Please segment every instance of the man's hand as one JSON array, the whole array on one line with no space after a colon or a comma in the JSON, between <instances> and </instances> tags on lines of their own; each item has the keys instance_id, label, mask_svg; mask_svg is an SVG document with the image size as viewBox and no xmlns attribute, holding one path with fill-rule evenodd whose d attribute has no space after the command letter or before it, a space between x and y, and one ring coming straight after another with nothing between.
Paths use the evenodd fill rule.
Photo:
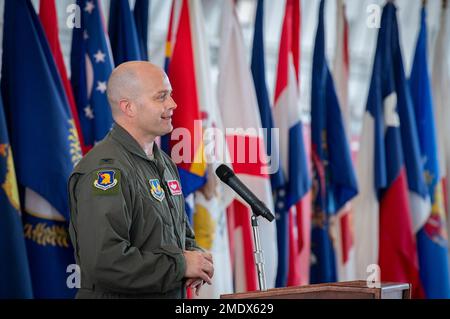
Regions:
<instances>
[{"instance_id":1,"label":"man's hand","mask_svg":"<svg viewBox=\"0 0 450 319\"><path fill-rule=\"evenodd\" d=\"M185 288L190 288L195 290L195 293L198 297L199 295L201 287L206 283L201 279L197 279L191 278L187 280L185 286L187 287Z\"/></svg>"},{"instance_id":2,"label":"man's hand","mask_svg":"<svg viewBox=\"0 0 450 319\"><path fill-rule=\"evenodd\" d=\"M184 251L184 255L186 263L185 277L189 279L200 279L206 282L211 285L211 279L214 275L214 271L212 255L210 253L194 251Z\"/></svg>"}]
</instances>

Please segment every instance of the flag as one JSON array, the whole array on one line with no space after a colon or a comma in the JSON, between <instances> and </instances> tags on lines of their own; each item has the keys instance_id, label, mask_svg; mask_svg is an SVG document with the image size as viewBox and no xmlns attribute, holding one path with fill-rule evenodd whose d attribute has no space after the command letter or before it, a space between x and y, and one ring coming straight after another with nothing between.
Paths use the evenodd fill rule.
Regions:
<instances>
[{"instance_id":1,"label":"flag","mask_svg":"<svg viewBox=\"0 0 450 319\"><path fill-rule=\"evenodd\" d=\"M17 185L12 151L9 142L8 134L3 109L3 104L0 98L0 247L0 283L0 299L28 298L32 298L32 288L22 224L21 217L19 195Z\"/></svg>"},{"instance_id":2,"label":"flag","mask_svg":"<svg viewBox=\"0 0 450 319\"><path fill-rule=\"evenodd\" d=\"M74 166L81 158L81 151L70 109L59 74L43 30L30 0L5 1L5 13L1 89L4 99L6 112L10 123L11 145L14 150L18 185L25 189L25 203L24 230L31 273L34 297L39 298L62 298L73 297L76 291L69 289L66 283L67 276L66 269L68 265L74 263L73 252L67 230L69 214L67 187L67 180Z\"/></svg>"},{"instance_id":3,"label":"flag","mask_svg":"<svg viewBox=\"0 0 450 319\"><path fill-rule=\"evenodd\" d=\"M325 46L324 13L325 0L320 2L318 23L313 61L311 101L312 151L313 173L313 219L312 244L313 262L311 268L311 283L333 282L337 281L335 254L332 239L330 235L330 220L357 194L358 190L343 122L339 103L336 93L333 80L326 59Z\"/></svg>"},{"instance_id":4,"label":"flag","mask_svg":"<svg viewBox=\"0 0 450 319\"><path fill-rule=\"evenodd\" d=\"M411 127L411 123L406 123L404 114L411 110L408 88L405 78L399 40L395 5L388 1L383 10L366 110L364 117L360 154L358 158L357 169L359 184L359 193L355 201L355 242L358 277L365 280L370 274L370 264L379 265L381 272L381 281L402 282L412 283L413 296L420 298L423 294L419 276L416 244L412 224L410 205L408 199L408 182L405 161L405 156L414 157L418 153L407 153L402 142L401 125L406 129ZM418 178L420 182L421 174Z\"/></svg>"},{"instance_id":5,"label":"flag","mask_svg":"<svg viewBox=\"0 0 450 319\"><path fill-rule=\"evenodd\" d=\"M273 116L266 83L265 60L264 37L264 30L263 26L264 22L264 0L258 0L257 6L252 54L252 60L251 67L260 114L262 126L265 130L265 146L269 157L277 158L273 161L279 161L279 147L277 139L271 139L275 133L274 126ZM277 189L284 186L284 178L282 170L278 169L276 172L270 175L272 189Z\"/></svg>"},{"instance_id":6,"label":"flag","mask_svg":"<svg viewBox=\"0 0 450 319\"><path fill-rule=\"evenodd\" d=\"M258 103L262 127L264 128L265 146L269 159L273 159L270 165L277 165L276 171L270 175L272 190L277 194L280 192L285 192L285 183L282 169L280 167L280 158L278 141L277 139L278 135L275 135L274 125L271 107L268 94L265 76L264 37L263 25L264 21L264 0L258 0L256 15L252 54L252 60L251 67ZM278 242L278 267L277 274L281 274L282 279L277 279L276 286L286 286L287 280L289 253L288 229L278 229L278 238L285 239ZM289 210L283 209L281 213L288 216ZM277 211L278 215L281 212ZM284 206L283 202L280 204Z\"/></svg>"},{"instance_id":7,"label":"flag","mask_svg":"<svg viewBox=\"0 0 450 319\"><path fill-rule=\"evenodd\" d=\"M66 69L59 40L57 15L56 11L55 0L42 0L40 3L39 15L41 23L46 35L63 84L64 88L69 104L71 112L75 125L82 150L86 149L85 148L82 136L81 126L71 84L68 78Z\"/></svg>"},{"instance_id":8,"label":"flag","mask_svg":"<svg viewBox=\"0 0 450 319\"><path fill-rule=\"evenodd\" d=\"M342 114L343 124L346 130L347 134L350 134L350 120L351 114L348 103L348 93L349 71L350 58L349 53L349 28L345 10L346 7L343 0L337 0L337 9L336 30L337 34L336 51L333 64L333 74L336 90Z\"/></svg>"},{"instance_id":9,"label":"flag","mask_svg":"<svg viewBox=\"0 0 450 319\"><path fill-rule=\"evenodd\" d=\"M419 258L420 275L425 292L426 298L450 298L450 284L447 248L448 242L446 227L445 209L443 200L442 183L439 167L434 119L433 105L427 61L427 40L426 17L426 8L423 7L421 13L421 26L417 43L410 80L410 85L412 96L423 164L423 170L432 204L431 213L425 223L421 225L416 234Z\"/></svg>"},{"instance_id":10,"label":"flag","mask_svg":"<svg viewBox=\"0 0 450 319\"><path fill-rule=\"evenodd\" d=\"M233 293L232 271L231 264L227 222L226 208L230 203L232 198L231 193L227 186L219 182L214 172L225 155L220 153L226 145L224 141L216 142L215 129L223 129L217 102L217 98L211 80L211 70L209 52L209 45L201 2L194 0L189 0L190 23L192 30L192 43L194 55L195 72L200 109L202 114L205 143L205 157L207 161L207 183L199 190L195 191L193 225L197 243L212 254L214 262L215 273L221 275L212 277L212 285L204 285L200 292L199 298L219 298L221 294Z\"/></svg>"},{"instance_id":11,"label":"flag","mask_svg":"<svg viewBox=\"0 0 450 319\"><path fill-rule=\"evenodd\" d=\"M194 49L192 40L191 19L190 7L187 0L183 0L174 2L172 10L179 10L178 19L168 26L170 27L177 26L172 40L169 33L168 42L173 45L173 52L168 57L167 72L173 88L173 97L179 106L178 110L174 113L172 121L174 128L174 132L164 137L162 143L167 149L166 150L177 164L179 171L184 196L188 197L206 183L206 164L204 156L204 150L202 132L202 121L199 102L198 86L196 78L196 73L194 61ZM191 221L193 216L189 216Z\"/></svg>"},{"instance_id":12,"label":"flag","mask_svg":"<svg viewBox=\"0 0 450 319\"><path fill-rule=\"evenodd\" d=\"M290 219L290 210L285 204L286 184L280 162L280 158L279 147L277 138L279 137L274 129L274 124L271 105L269 100L265 78L265 67L263 31L264 9L264 1L260 0L258 3L256 14L251 66L261 119L261 124L264 129L265 145L271 163L270 164L276 171L270 175L272 190L275 195L275 206L277 217L279 218L277 236L278 260L276 286L281 287L288 285L288 274L292 276L293 284L300 284L298 266L298 249L297 240L295 240L294 221ZM292 266L291 272L288 270Z\"/></svg>"},{"instance_id":13,"label":"flag","mask_svg":"<svg viewBox=\"0 0 450 319\"><path fill-rule=\"evenodd\" d=\"M306 224L310 224L310 211L304 202L311 185L306 153L305 149L303 127L301 119L301 111L299 107L299 74L300 52L300 0L287 0L281 34L275 90L274 115L275 125L279 130L281 168L283 172L284 185L276 191L276 200L275 207L277 215L277 239L279 250L277 281L277 287L286 286L288 283L289 275L299 271L298 267L309 268L309 254L307 264L298 265L295 249L291 249L294 244L299 244L298 250L309 250L310 236L310 230L304 228L305 223L303 219L307 218ZM297 216L298 239L296 243L292 238L295 219L290 216L295 212Z\"/></svg>"},{"instance_id":14,"label":"flag","mask_svg":"<svg viewBox=\"0 0 450 319\"><path fill-rule=\"evenodd\" d=\"M423 159L421 155L421 149L415 117L415 112L409 85L406 82L406 86L400 86L399 90L405 93L401 97L400 103L404 100L404 107L398 108L398 113L400 120L401 143L403 148L405 166L407 174L409 197L413 231L416 232L420 229L429 217L431 209L431 203L429 193L423 172Z\"/></svg>"},{"instance_id":15,"label":"flag","mask_svg":"<svg viewBox=\"0 0 450 319\"><path fill-rule=\"evenodd\" d=\"M222 3L221 42L219 60L218 101L223 124L226 129L226 139L230 155L231 164L236 174L256 195L262 201L273 211L273 202L267 168L266 153L264 145L264 137L262 133L257 99L250 69L246 61L246 54L244 42L240 27L232 0L227 0ZM234 200L229 212L231 230L229 234L233 249L234 275L235 291L250 291L258 289L253 252L254 248L250 218L250 208L239 199ZM261 237L261 245L264 253L267 287L274 287L277 268L276 228L274 223L269 223L266 219L258 218Z\"/></svg>"},{"instance_id":16,"label":"flag","mask_svg":"<svg viewBox=\"0 0 450 319\"><path fill-rule=\"evenodd\" d=\"M98 142L104 138L111 128L112 124L112 117L106 94L108 80L113 68L113 61L108 38L105 29L99 0L77 0L77 4L81 9L81 28L74 28L73 32L71 54L71 81L80 119L86 151L93 147Z\"/></svg>"},{"instance_id":17,"label":"flag","mask_svg":"<svg viewBox=\"0 0 450 319\"><path fill-rule=\"evenodd\" d=\"M441 14L439 32L436 41L436 46L434 56L432 72L432 91L434 103L436 129L437 133L439 172L443 180L444 196L444 201L446 204L447 216L447 235L450 231L450 209L449 205L450 201L450 179L449 175L450 169L450 127L448 124L450 120L450 75L448 70L450 69L448 58L449 43L450 35L448 31L448 7L444 5ZM450 247L448 251L450 255Z\"/></svg>"},{"instance_id":18,"label":"flag","mask_svg":"<svg viewBox=\"0 0 450 319\"><path fill-rule=\"evenodd\" d=\"M337 0L337 17L336 22L337 37L336 52L334 60L333 72L333 76L341 112L343 124L348 137L352 137L350 126L351 114L348 102L349 64L349 50L348 46L349 36L348 34L349 30L345 12L346 7L343 0ZM353 207L350 202L338 212L335 222L330 225L331 236L334 237L334 247L336 255L337 275L338 281L348 281L356 279L355 270L354 239L352 219L353 213Z\"/></svg>"},{"instance_id":19,"label":"flag","mask_svg":"<svg viewBox=\"0 0 450 319\"><path fill-rule=\"evenodd\" d=\"M134 15L132 14L128 0L111 0L110 6L109 25L109 34L111 45L114 61L116 66L128 61L142 60L141 49L139 42Z\"/></svg>"},{"instance_id":20,"label":"flag","mask_svg":"<svg viewBox=\"0 0 450 319\"><path fill-rule=\"evenodd\" d=\"M146 61L149 59L148 52L148 36L149 16L150 0L136 0L134 9L133 13L135 22L140 51L140 55L142 60Z\"/></svg>"},{"instance_id":21,"label":"flag","mask_svg":"<svg viewBox=\"0 0 450 319\"><path fill-rule=\"evenodd\" d=\"M164 69L167 74L169 66L169 65L173 52L173 47L175 39L176 32L174 32L174 30L176 26L174 24L174 20L175 10L179 11L180 5L176 2L172 2L172 3L169 20L169 24L168 28L166 41L165 52ZM164 148L169 149L169 144L168 146L169 141L168 139L164 140L164 138L161 142Z\"/></svg>"},{"instance_id":22,"label":"flag","mask_svg":"<svg viewBox=\"0 0 450 319\"><path fill-rule=\"evenodd\" d=\"M219 298L223 294L233 293L232 269L231 264L229 242L228 234L226 209L217 194L211 198L207 198L202 191L196 191L195 198L194 229L198 245L212 254L214 263L214 270L217 275L213 276L212 281L212 285L205 285L201 290L198 298L205 299ZM214 190L217 192L220 186L214 184ZM212 168L209 173L214 174Z\"/></svg>"}]
</instances>

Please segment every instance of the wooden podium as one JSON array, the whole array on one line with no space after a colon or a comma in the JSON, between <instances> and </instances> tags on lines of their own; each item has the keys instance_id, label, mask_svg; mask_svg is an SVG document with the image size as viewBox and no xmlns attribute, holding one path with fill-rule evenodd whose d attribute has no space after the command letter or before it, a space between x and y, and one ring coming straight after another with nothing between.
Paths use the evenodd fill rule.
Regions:
<instances>
[{"instance_id":1,"label":"wooden podium","mask_svg":"<svg viewBox=\"0 0 450 319\"><path fill-rule=\"evenodd\" d=\"M380 288L368 288L366 281L352 281L350 282L331 283L292 287L271 289L262 292L260 291L222 295L220 299L411 299L411 285L400 283L382 283Z\"/></svg>"}]
</instances>

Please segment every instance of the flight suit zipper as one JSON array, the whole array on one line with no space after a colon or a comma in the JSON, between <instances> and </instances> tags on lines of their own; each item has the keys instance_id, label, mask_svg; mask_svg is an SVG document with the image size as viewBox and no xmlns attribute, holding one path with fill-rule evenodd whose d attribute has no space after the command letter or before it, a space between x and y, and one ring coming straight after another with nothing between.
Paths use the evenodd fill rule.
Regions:
<instances>
[{"instance_id":1,"label":"flight suit zipper","mask_svg":"<svg viewBox=\"0 0 450 319\"><path fill-rule=\"evenodd\" d=\"M160 184L164 191L167 195L165 196L168 202L169 209L171 217L174 226L175 236L176 234L178 244L180 249L184 249L181 241L181 237L176 226L176 223L173 210L175 210L175 206L170 195L171 194L168 188L167 187L163 172L162 175L158 167L154 161L150 161L151 164L158 174L160 178Z\"/></svg>"}]
</instances>

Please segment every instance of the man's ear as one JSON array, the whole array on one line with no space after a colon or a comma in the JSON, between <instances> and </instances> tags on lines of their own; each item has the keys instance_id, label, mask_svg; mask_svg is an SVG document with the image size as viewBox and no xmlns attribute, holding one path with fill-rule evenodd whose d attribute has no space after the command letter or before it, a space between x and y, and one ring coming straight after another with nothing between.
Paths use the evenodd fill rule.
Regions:
<instances>
[{"instance_id":1,"label":"man's ear","mask_svg":"<svg viewBox=\"0 0 450 319\"><path fill-rule=\"evenodd\" d=\"M119 101L119 107L122 113L128 117L134 117L135 115L135 110L131 103L127 100L125 99L123 99Z\"/></svg>"}]
</instances>

